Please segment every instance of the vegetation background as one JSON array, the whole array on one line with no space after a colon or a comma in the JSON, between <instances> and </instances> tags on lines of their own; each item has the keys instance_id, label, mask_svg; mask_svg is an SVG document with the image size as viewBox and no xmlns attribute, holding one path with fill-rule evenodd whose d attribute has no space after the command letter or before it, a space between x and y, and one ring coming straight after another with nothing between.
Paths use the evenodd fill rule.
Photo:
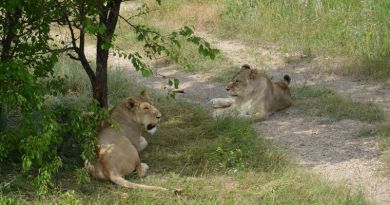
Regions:
<instances>
[{"instance_id":1,"label":"vegetation background","mask_svg":"<svg viewBox=\"0 0 390 205\"><path fill-rule=\"evenodd\" d=\"M167 193L124 189L108 183L91 180L82 168L83 160L93 154L95 125L108 114L92 103L91 83L81 64L57 52L49 61L53 65L51 75L32 81L38 85L54 85L56 91L43 90L36 100L40 106L29 109L24 114L22 109L4 105L6 97L13 84L1 90L3 112L1 117L2 127L0 138L0 204L193 204L364 204L369 203L359 188L353 191L345 185L327 181L320 176L302 169L288 153L276 147L263 136L258 136L249 122L234 118L212 119L207 110L198 105L181 100L174 100L152 90L153 101L165 116L156 135L146 137L150 144L141 157L151 166L151 174L143 180L129 175L128 180L142 183L182 189L183 194L179 196ZM146 25L150 31L168 35L185 25L194 26L195 30L210 32L223 39L233 39L240 40L254 47L265 45L278 48L282 52L298 52L301 59L315 59L319 72L359 76L390 84L390 31L390 3L384 0L374 1L343 1L329 0L315 1L295 0L289 1L277 0L273 1L253 0L246 1L228 0L163 0L161 6L157 1L147 0L148 7L139 7L146 15L135 16L122 2L122 15L129 18L138 25ZM309 115L326 116L334 120L345 119L355 119L372 123L383 122L385 113L371 104L356 102L338 95L332 90L313 87L301 87L294 90L297 107ZM209 74L214 81L225 82L237 67L225 56L217 55L214 60L205 58L197 43L190 45L186 34L177 38L178 47L169 47L171 54L168 58L186 71ZM120 19L112 45L115 55L124 55L129 53L140 53L146 66L153 61L146 58L148 54L140 38L139 31ZM108 101L112 106L125 97L139 93L144 87L133 82L131 74L125 70L115 68L108 70ZM385 125L376 131L384 151L390 147L389 128ZM25 132L21 132L24 117L29 115L28 122L46 122L49 126L44 128L40 123L27 125ZM97 118L89 120L78 115L83 111L100 112ZM93 46L97 38L87 34L85 44ZM24 104L35 98L18 92L24 99ZM53 26L44 32L52 35L59 34ZM10 73L3 59L1 73ZM14 137L27 132L26 139ZM2 82L12 77L2 76ZM31 160L26 160L26 156L32 156ZM54 1L36 1L50 3ZM14 146L19 143L26 146ZM33 179L34 183L25 183Z\"/></svg>"}]
</instances>

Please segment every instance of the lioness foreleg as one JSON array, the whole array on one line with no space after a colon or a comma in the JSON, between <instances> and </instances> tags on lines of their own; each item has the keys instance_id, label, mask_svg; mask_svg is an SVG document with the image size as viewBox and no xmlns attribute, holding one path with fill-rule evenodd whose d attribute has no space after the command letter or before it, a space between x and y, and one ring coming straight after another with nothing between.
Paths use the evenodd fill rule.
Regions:
<instances>
[{"instance_id":1,"label":"lioness foreleg","mask_svg":"<svg viewBox=\"0 0 390 205\"><path fill-rule=\"evenodd\" d=\"M263 121L267 119L269 116L269 114L267 113L263 113L257 112L259 113L256 113L251 116L251 120L255 122Z\"/></svg>"},{"instance_id":2,"label":"lioness foreleg","mask_svg":"<svg viewBox=\"0 0 390 205\"><path fill-rule=\"evenodd\" d=\"M148 144L148 143L145 138L141 136L139 141L138 152L140 152L146 148Z\"/></svg>"},{"instance_id":3,"label":"lioness foreleg","mask_svg":"<svg viewBox=\"0 0 390 205\"><path fill-rule=\"evenodd\" d=\"M237 115L237 113L236 109L231 106L232 107L222 108L218 108L213 111L212 115L214 118L219 117L233 116Z\"/></svg>"},{"instance_id":4,"label":"lioness foreleg","mask_svg":"<svg viewBox=\"0 0 390 205\"><path fill-rule=\"evenodd\" d=\"M229 107L233 104L234 100L235 99L229 98L215 98L211 100L210 99L211 105L212 103L213 108L225 108Z\"/></svg>"}]
</instances>

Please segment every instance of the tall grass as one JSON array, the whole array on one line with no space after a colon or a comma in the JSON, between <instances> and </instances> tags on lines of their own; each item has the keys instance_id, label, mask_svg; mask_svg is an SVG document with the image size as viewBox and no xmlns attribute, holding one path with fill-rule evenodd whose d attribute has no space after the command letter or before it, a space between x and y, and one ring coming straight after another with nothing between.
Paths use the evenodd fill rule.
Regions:
<instances>
[{"instance_id":1,"label":"tall grass","mask_svg":"<svg viewBox=\"0 0 390 205\"><path fill-rule=\"evenodd\" d=\"M139 179L129 176L129 180L139 183L159 185L166 187L182 189L182 196L176 196L172 193L134 190L126 189L113 184L94 180L77 185L75 173L64 168L57 177L57 187L53 187L50 193L44 196L36 197L31 187L25 186L24 178L19 178L12 166L5 167L0 170L0 204L136 204L154 204L158 203L167 204L366 204L365 199L360 192L352 194L349 188L341 185L331 184L317 175L301 170L281 151L257 134L249 122L234 118L214 119L203 109L198 105L186 102L172 100L151 91L152 99L163 114L162 121L155 136L146 136L149 143L147 148L141 155L141 159L151 166L149 176L144 179ZM129 73L123 70L116 69L109 71L110 102L114 104L119 100L131 95L135 95L144 88L137 86L131 81ZM63 61L63 67L59 66L58 70L69 75L69 79L64 86L75 89L63 98L82 99L91 91L85 83L88 80L86 74L71 62Z\"/></svg>"},{"instance_id":2,"label":"tall grass","mask_svg":"<svg viewBox=\"0 0 390 205\"><path fill-rule=\"evenodd\" d=\"M321 0L317 1L297 0L286 1L282 0L270 1L255 0L247 1L225 0L225 9L221 16L222 20L222 26L221 33L226 36L236 38L241 38L250 41L256 41L260 40L270 42L276 42L287 48L302 50L308 54L322 54L335 56L348 57L358 61L358 64L353 64L355 70L359 66L365 69L365 72L379 78L385 78L390 77L390 69L389 65L390 59L390 2L386 0L373 1Z\"/></svg>"}]
</instances>

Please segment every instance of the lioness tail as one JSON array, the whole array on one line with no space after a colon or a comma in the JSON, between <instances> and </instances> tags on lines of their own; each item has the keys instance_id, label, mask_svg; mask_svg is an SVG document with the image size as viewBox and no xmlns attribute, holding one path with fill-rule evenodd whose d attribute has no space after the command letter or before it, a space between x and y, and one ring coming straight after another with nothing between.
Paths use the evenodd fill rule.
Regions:
<instances>
[{"instance_id":1,"label":"lioness tail","mask_svg":"<svg viewBox=\"0 0 390 205\"><path fill-rule=\"evenodd\" d=\"M288 84L290 84L291 80L290 76L288 75L284 75L284 81Z\"/></svg>"},{"instance_id":2,"label":"lioness tail","mask_svg":"<svg viewBox=\"0 0 390 205\"><path fill-rule=\"evenodd\" d=\"M156 186L152 186L140 184L133 183L127 180L120 176L110 176L109 178L112 182L116 184L127 188L138 189L154 190L158 190L165 191L168 189L162 187Z\"/></svg>"}]
</instances>

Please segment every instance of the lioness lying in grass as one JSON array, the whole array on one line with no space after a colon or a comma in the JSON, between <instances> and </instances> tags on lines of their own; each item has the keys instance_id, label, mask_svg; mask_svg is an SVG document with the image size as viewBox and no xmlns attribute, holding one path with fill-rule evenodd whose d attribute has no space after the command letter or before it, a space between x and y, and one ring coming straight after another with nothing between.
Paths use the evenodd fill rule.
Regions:
<instances>
[{"instance_id":1,"label":"lioness lying in grass","mask_svg":"<svg viewBox=\"0 0 390 205\"><path fill-rule=\"evenodd\" d=\"M288 75L284 75L284 80L273 82L271 80L265 73L259 73L257 69L253 69L248 65L243 65L239 71L233 77L226 87L227 92L233 98L217 98L210 100L214 108L213 116L217 116L230 115L248 118L254 121L259 121L266 120L271 113L290 107L292 103L290 91L288 86L291 80Z\"/></svg>"},{"instance_id":2,"label":"lioness lying in grass","mask_svg":"<svg viewBox=\"0 0 390 205\"><path fill-rule=\"evenodd\" d=\"M160 120L161 114L149 99L145 92L141 92L140 96L134 97L129 97L110 110L110 120L118 126L104 125L102 129L98 132L98 146L97 161L95 165L86 162L86 167L89 173L95 178L103 180L108 180L123 187L156 190L167 190L161 187L138 184L127 181L124 176L136 171L138 176L143 177L147 175L148 165L140 162L139 152L146 148L148 143L142 135L144 130L152 134L156 131L156 127Z\"/></svg>"}]
</instances>

